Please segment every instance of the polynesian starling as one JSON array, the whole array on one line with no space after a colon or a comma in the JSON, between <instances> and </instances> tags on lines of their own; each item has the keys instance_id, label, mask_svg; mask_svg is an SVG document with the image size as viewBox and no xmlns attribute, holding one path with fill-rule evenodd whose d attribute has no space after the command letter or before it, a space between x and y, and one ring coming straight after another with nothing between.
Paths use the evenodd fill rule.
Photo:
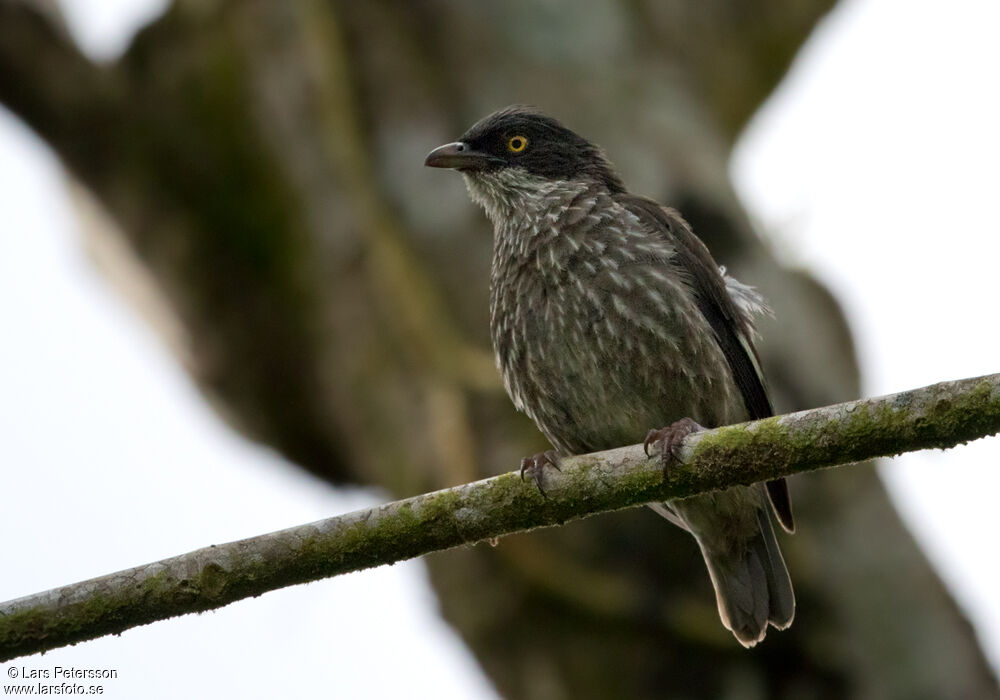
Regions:
<instances>
[{"instance_id":1,"label":"polynesian starling","mask_svg":"<svg viewBox=\"0 0 1000 700\"><path fill-rule=\"evenodd\" d=\"M666 469L680 440L692 431L773 415L752 341L752 316L765 308L758 293L725 274L677 211L629 193L601 150L552 118L517 105L497 112L476 123L457 141L437 148L426 157L427 166L457 169L463 175L472 199L481 205L492 222L495 236L490 289L491 334L497 363L512 402L532 418L557 451L538 454L522 463L538 478L545 464L555 464L559 455L587 453L644 441L659 451ZM706 561L723 624L748 648L764 638L768 623L783 630L794 617L794 592L769 518L768 499L785 530L794 529L786 482L780 480L651 505L654 510L694 535Z\"/></svg>"}]
</instances>

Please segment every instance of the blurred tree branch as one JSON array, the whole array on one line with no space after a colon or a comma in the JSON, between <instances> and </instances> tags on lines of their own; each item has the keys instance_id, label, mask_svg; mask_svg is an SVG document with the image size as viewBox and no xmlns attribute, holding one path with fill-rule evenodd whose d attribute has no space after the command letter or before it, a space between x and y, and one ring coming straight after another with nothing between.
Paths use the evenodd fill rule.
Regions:
<instances>
[{"instance_id":1,"label":"blurred tree branch","mask_svg":"<svg viewBox=\"0 0 1000 700\"><path fill-rule=\"evenodd\" d=\"M946 448L1000 432L1000 374L948 382L883 397L857 401L697 433L684 440L680 460L664 474L657 458L648 459L639 445L564 459L560 470L545 473L545 494L511 473L236 542L212 546L165 560L0 604L0 662L183 614L208 610L283 587L386 564L531 529L554 526L603 512L786 476L806 471L927 448Z\"/></svg>"},{"instance_id":2,"label":"blurred tree branch","mask_svg":"<svg viewBox=\"0 0 1000 700\"><path fill-rule=\"evenodd\" d=\"M83 56L62 27L51 20L52 13L23 0L0 0L0 93L0 101L25 119L41 136L54 145L74 168L80 167L86 173L96 173L105 168L115 152L110 143L120 132L123 101L127 96L116 66L97 66Z\"/></svg>"}]
</instances>

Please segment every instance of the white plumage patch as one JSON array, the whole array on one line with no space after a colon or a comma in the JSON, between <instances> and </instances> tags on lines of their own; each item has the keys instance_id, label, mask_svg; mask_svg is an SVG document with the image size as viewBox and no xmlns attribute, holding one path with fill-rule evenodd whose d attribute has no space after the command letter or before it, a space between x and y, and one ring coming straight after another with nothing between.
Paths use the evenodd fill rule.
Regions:
<instances>
[{"instance_id":1,"label":"white plumage patch","mask_svg":"<svg viewBox=\"0 0 1000 700\"><path fill-rule=\"evenodd\" d=\"M753 287L743 283L727 274L725 266L720 266L719 270L724 279L727 291L741 316L751 329L755 329L755 317L764 315L773 317L773 312L762 295Z\"/></svg>"}]
</instances>

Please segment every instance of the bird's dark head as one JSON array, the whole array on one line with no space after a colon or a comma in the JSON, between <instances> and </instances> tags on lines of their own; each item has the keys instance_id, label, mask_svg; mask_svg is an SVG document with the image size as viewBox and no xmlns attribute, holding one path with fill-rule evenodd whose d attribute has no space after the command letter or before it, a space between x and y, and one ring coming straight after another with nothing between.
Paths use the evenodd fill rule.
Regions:
<instances>
[{"instance_id":1,"label":"bird's dark head","mask_svg":"<svg viewBox=\"0 0 1000 700\"><path fill-rule=\"evenodd\" d=\"M456 169L473 179L507 171L522 173L549 181L569 181L588 180L607 187L612 192L624 191L624 187L600 148L568 129L555 119L528 107L512 106L496 112L482 119L465 132L458 141L444 145L432 151L425 160L426 166Z\"/></svg>"}]
</instances>

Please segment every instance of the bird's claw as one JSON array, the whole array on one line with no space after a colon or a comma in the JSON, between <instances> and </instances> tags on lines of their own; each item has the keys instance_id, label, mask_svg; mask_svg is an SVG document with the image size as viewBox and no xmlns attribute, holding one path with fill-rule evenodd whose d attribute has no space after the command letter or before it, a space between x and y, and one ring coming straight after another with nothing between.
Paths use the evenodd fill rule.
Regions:
<instances>
[{"instance_id":1,"label":"bird's claw","mask_svg":"<svg viewBox=\"0 0 1000 700\"><path fill-rule=\"evenodd\" d=\"M706 429L690 418L685 417L665 427L658 429L652 429L648 432L643 444L644 451L647 457L654 455L650 450L650 446L655 447L654 451L659 453L665 475L673 460L682 461L679 452L680 445L688 435Z\"/></svg>"},{"instance_id":2,"label":"bird's claw","mask_svg":"<svg viewBox=\"0 0 1000 700\"><path fill-rule=\"evenodd\" d=\"M526 472L530 475L540 493L544 496L546 495L542 485L542 476L544 471L544 467L548 465L561 472L561 470L558 464L558 456L555 450L548 450L522 459L520 467L520 475L523 482Z\"/></svg>"}]
</instances>

